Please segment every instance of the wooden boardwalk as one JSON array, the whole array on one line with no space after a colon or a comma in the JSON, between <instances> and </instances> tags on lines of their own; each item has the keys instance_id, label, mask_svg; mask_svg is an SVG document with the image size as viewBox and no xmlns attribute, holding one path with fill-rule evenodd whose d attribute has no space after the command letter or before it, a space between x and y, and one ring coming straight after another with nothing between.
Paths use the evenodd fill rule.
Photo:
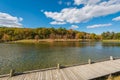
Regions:
<instances>
[{"instance_id":1,"label":"wooden boardwalk","mask_svg":"<svg viewBox=\"0 0 120 80\"><path fill-rule=\"evenodd\" d=\"M117 60L110 60L96 63L90 64L88 64L76 66L69 67L61 69L57 69L42 71L28 73L12 77L1 77L0 80L88 80L101 77L104 76L118 72L120 72L120 59L115 59Z\"/></svg>"}]
</instances>

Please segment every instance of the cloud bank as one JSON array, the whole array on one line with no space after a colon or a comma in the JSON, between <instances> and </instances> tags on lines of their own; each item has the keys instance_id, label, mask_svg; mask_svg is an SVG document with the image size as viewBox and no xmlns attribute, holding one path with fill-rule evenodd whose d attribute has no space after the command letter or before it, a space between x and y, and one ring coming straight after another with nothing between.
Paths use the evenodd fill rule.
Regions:
<instances>
[{"instance_id":1,"label":"cloud bank","mask_svg":"<svg viewBox=\"0 0 120 80\"><path fill-rule=\"evenodd\" d=\"M91 19L96 17L105 16L110 14L114 14L115 13L120 12L120 0L74 0L74 5L78 6L82 4L85 5L81 8L75 8L77 7L69 8L65 8L60 11L61 12L56 12L46 11L43 13L47 16L46 17L50 18L54 21L58 22L71 23L71 24L74 23L79 23L90 20Z\"/></svg>"},{"instance_id":2,"label":"cloud bank","mask_svg":"<svg viewBox=\"0 0 120 80\"><path fill-rule=\"evenodd\" d=\"M117 17L112 19L114 21L120 21L120 16Z\"/></svg>"},{"instance_id":3,"label":"cloud bank","mask_svg":"<svg viewBox=\"0 0 120 80\"><path fill-rule=\"evenodd\" d=\"M20 22L24 19L20 17L15 17L10 15L10 14L0 12L0 26L9 27L22 27L22 24Z\"/></svg>"},{"instance_id":4,"label":"cloud bank","mask_svg":"<svg viewBox=\"0 0 120 80\"><path fill-rule=\"evenodd\" d=\"M78 29L80 27L76 25L73 25L69 28L72 29Z\"/></svg>"},{"instance_id":5,"label":"cloud bank","mask_svg":"<svg viewBox=\"0 0 120 80\"><path fill-rule=\"evenodd\" d=\"M107 27L113 25L110 23L106 24L98 24L90 26L87 26L88 30L90 28L96 28L103 27Z\"/></svg>"},{"instance_id":6,"label":"cloud bank","mask_svg":"<svg viewBox=\"0 0 120 80\"><path fill-rule=\"evenodd\" d=\"M60 24L58 25L67 24L65 22L55 21L49 23L53 25L57 25Z\"/></svg>"}]
</instances>

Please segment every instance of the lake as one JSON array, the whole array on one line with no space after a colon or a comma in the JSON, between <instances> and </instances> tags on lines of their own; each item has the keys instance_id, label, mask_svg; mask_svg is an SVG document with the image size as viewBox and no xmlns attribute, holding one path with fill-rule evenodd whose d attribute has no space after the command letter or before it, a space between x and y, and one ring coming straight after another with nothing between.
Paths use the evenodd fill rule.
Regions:
<instances>
[{"instance_id":1,"label":"lake","mask_svg":"<svg viewBox=\"0 0 120 80\"><path fill-rule=\"evenodd\" d=\"M91 59L95 61L97 60L109 58L109 56L120 57L120 43L118 42L110 43L110 42L105 43L99 42L42 42L38 43L0 43L0 74L4 74L9 73L10 69L14 69L18 72L20 72L37 69L41 69L45 68L54 67L59 63L63 65L70 65L74 64L83 63L87 62L88 59Z\"/></svg>"}]
</instances>

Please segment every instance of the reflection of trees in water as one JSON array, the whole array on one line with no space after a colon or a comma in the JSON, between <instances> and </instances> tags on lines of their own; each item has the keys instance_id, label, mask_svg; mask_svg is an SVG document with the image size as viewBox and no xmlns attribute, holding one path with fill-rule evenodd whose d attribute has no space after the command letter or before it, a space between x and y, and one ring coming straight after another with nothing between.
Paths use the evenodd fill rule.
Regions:
<instances>
[{"instance_id":1,"label":"reflection of trees in water","mask_svg":"<svg viewBox=\"0 0 120 80\"><path fill-rule=\"evenodd\" d=\"M92 47L96 46L96 42L45 42L43 43L39 43L39 45L37 46L41 47L39 46L44 47L52 47L50 48L55 47L85 47L92 46Z\"/></svg>"},{"instance_id":2,"label":"reflection of trees in water","mask_svg":"<svg viewBox=\"0 0 120 80\"><path fill-rule=\"evenodd\" d=\"M120 43L104 43L103 41L102 46L105 47L120 47Z\"/></svg>"}]
</instances>

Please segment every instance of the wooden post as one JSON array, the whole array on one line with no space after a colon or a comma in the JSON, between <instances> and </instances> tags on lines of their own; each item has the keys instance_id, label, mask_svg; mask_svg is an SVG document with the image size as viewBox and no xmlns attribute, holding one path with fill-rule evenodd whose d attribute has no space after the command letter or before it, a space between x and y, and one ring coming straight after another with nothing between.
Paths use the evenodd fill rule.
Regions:
<instances>
[{"instance_id":1,"label":"wooden post","mask_svg":"<svg viewBox=\"0 0 120 80\"><path fill-rule=\"evenodd\" d=\"M113 80L112 74L109 75L107 80Z\"/></svg>"},{"instance_id":2,"label":"wooden post","mask_svg":"<svg viewBox=\"0 0 120 80\"><path fill-rule=\"evenodd\" d=\"M57 64L57 69L60 69L60 64Z\"/></svg>"},{"instance_id":3,"label":"wooden post","mask_svg":"<svg viewBox=\"0 0 120 80\"><path fill-rule=\"evenodd\" d=\"M88 64L92 64L92 63L91 59L88 59Z\"/></svg>"},{"instance_id":4,"label":"wooden post","mask_svg":"<svg viewBox=\"0 0 120 80\"><path fill-rule=\"evenodd\" d=\"M114 60L113 56L110 56L110 60Z\"/></svg>"},{"instance_id":5,"label":"wooden post","mask_svg":"<svg viewBox=\"0 0 120 80\"><path fill-rule=\"evenodd\" d=\"M11 69L10 72L10 77L14 76L15 72L15 70Z\"/></svg>"}]
</instances>

